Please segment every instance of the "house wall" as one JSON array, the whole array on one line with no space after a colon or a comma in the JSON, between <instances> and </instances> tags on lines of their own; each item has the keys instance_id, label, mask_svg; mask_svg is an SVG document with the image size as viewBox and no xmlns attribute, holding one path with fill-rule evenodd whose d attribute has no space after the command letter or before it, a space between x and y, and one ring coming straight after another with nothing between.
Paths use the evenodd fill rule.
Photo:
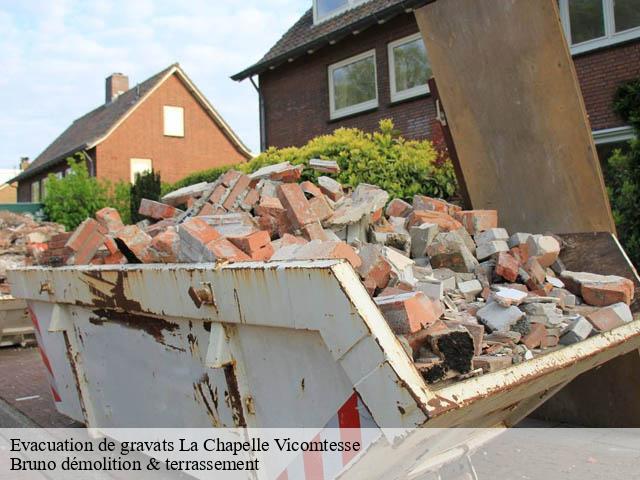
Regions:
<instances>
[{"instance_id":1,"label":"house wall","mask_svg":"<svg viewBox=\"0 0 640 480\"><path fill-rule=\"evenodd\" d=\"M176 75L172 75L155 90L108 138L97 146L97 176L114 181L123 180L130 181L130 158L151 158L154 169L160 173L163 182L174 182L195 171L242 162L247 159L238 151ZM163 109L164 105L184 107L184 137L168 137L163 135Z\"/></svg>"},{"instance_id":2,"label":"house wall","mask_svg":"<svg viewBox=\"0 0 640 480\"><path fill-rule=\"evenodd\" d=\"M614 112L612 106L614 96L619 85L627 81L640 78L640 39L629 43L589 52L574 57L574 62L593 131L623 126L624 122Z\"/></svg>"},{"instance_id":3,"label":"house wall","mask_svg":"<svg viewBox=\"0 0 640 480\"><path fill-rule=\"evenodd\" d=\"M368 29L351 39L342 40L335 45L322 48L315 53L298 58L290 64L280 66L260 76L260 84L265 100L266 145L280 147L303 144L314 136L330 133L338 127L354 127L369 131L374 130L381 119L392 118L400 131L408 138L423 138L430 134L435 111L434 102L428 95L395 104L391 103L390 96L387 43L415 33L419 30L412 14L403 14L382 25ZM378 87L378 106L375 110L330 122L328 90L328 65L375 48L376 52Z\"/></svg>"},{"instance_id":4,"label":"house wall","mask_svg":"<svg viewBox=\"0 0 640 480\"><path fill-rule=\"evenodd\" d=\"M17 199L17 187L15 183L13 184L8 184L0 185L0 204L15 203Z\"/></svg>"},{"instance_id":5,"label":"house wall","mask_svg":"<svg viewBox=\"0 0 640 480\"><path fill-rule=\"evenodd\" d=\"M375 129L379 120L383 118L392 118L400 132L408 138L423 138L432 137L435 113L434 101L429 96L394 104L390 102L387 44L392 41L417 32L418 28L413 14L403 14L384 24L371 28L352 38L324 48L260 75L260 85L264 96L266 125L266 145L280 147L303 144L317 135L329 133L339 127L355 127L368 131ZM593 130L598 130L620 126L624 123L613 113L612 102L617 86L627 80L640 77L640 39L633 42L579 55L574 60ZM373 48L376 50L379 108L335 121L329 121L328 65Z\"/></svg>"},{"instance_id":6,"label":"house wall","mask_svg":"<svg viewBox=\"0 0 640 480\"><path fill-rule=\"evenodd\" d=\"M67 161L61 161L48 169L29 178L18 183L17 197L19 202L31 202L31 185L35 182L42 182L51 173L56 174L60 172L64 173L68 166ZM95 149L92 149L87 152L92 161L95 162ZM90 169L88 162L87 163L87 168ZM42 188L41 190L41 196L42 194Z\"/></svg>"}]
</instances>

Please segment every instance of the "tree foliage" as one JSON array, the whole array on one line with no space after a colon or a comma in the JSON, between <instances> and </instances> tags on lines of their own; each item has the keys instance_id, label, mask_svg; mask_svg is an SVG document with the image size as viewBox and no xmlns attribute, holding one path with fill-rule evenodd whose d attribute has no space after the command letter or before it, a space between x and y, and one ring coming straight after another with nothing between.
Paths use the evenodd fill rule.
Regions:
<instances>
[{"instance_id":1,"label":"tree foliage","mask_svg":"<svg viewBox=\"0 0 640 480\"><path fill-rule=\"evenodd\" d=\"M130 214L132 222L137 222L146 218L138 214L139 207L142 199L145 198L150 200L159 201L161 196L161 181L160 174L151 169L150 171L136 174L134 183L130 188Z\"/></svg>"},{"instance_id":2,"label":"tree foliage","mask_svg":"<svg viewBox=\"0 0 640 480\"><path fill-rule=\"evenodd\" d=\"M640 134L640 79L623 85L618 90L614 104L615 111L628 123L634 127L635 133L635 138L629 141L629 148L624 151L620 149L615 150L604 166L604 173L612 209L619 237L634 265L640 265L640 142L638 138Z\"/></svg>"},{"instance_id":3,"label":"tree foliage","mask_svg":"<svg viewBox=\"0 0 640 480\"><path fill-rule=\"evenodd\" d=\"M129 219L129 204L128 185L123 182L113 184L109 181L99 180L89 174L86 163L86 154L80 153L66 159L71 171L63 178L59 178L53 174L48 175L46 194L44 200L45 212L50 220L64 225L70 230L75 228L88 217L93 216L98 210L107 206L111 206L118 209L125 222Z\"/></svg>"}]
</instances>

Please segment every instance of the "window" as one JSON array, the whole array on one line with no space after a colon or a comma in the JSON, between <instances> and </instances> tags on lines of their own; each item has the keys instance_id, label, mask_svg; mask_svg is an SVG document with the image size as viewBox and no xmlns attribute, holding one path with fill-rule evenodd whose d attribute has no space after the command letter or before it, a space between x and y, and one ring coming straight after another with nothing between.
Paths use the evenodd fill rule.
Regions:
<instances>
[{"instance_id":1,"label":"window","mask_svg":"<svg viewBox=\"0 0 640 480\"><path fill-rule=\"evenodd\" d=\"M32 203L36 203L40 201L40 181L36 181L31 184L31 201Z\"/></svg>"},{"instance_id":2,"label":"window","mask_svg":"<svg viewBox=\"0 0 640 480\"><path fill-rule=\"evenodd\" d=\"M164 136L184 137L184 110L182 107L170 106L163 106L164 128Z\"/></svg>"},{"instance_id":3,"label":"window","mask_svg":"<svg viewBox=\"0 0 640 480\"><path fill-rule=\"evenodd\" d=\"M418 95L429 93L427 82L432 73L431 68L427 58L425 46L420 33L392 42L388 45L388 51L390 75L391 101L398 101Z\"/></svg>"},{"instance_id":4,"label":"window","mask_svg":"<svg viewBox=\"0 0 640 480\"><path fill-rule=\"evenodd\" d=\"M135 178L137 174L141 174L152 170L152 163L151 159L132 158L130 161L131 183L135 183Z\"/></svg>"},{"instance_id":5,"label":"window","mask_svg":"<svg viewBox=\"0 0 640 480\"><path fill-rule=\"evenodd\" d=\"M375 49L329 66L328 70L329 82L330 114L332 119L341 117L377 107L378 103L377 93L376 62Z\"/></svg>"},{"instance_id":6,"label":"window","mask_svg":"<svg viewBox=\"0 0 640 480\"><path fill-rule=\"evenodd\" d=\"M316 24L335 16L368 0L313 0L313 8L314 22Z\"/></svg>"},{"instance_id":7,"label":"window","mask_svg":"<svg viewBox=\"0 0 640 480\"><path fill-rule=\"evenodd\" d=\"M46 177L42 179L41 184L41 197L43 201L46 197L47 193L47 187L48 177Z\"/></svg>"},{"instance_id":8,"label":"window","mask_svg":"<svg viewBox=\"0 0 640 480\"><path fill-rule=\"evenodd\" d=\"M640 0L559 0L561 18L565 32L573 53L578 53L624 41L640 36Z\"/></svg>"},{"instance_id":9,"label":"window","mask_svg":"<svg viewBox=\"0 0 640 480\"><path fill-rule=\"evenodd\" d=\"M602 130L594 131L593 136L599 158L601 163L604 165L615 149L620 149L624 152L628 151L629 147L629 142L634 136L634 132L632 127L626 126L624 127L619 127Z\"/></svg>"}]
</instances>

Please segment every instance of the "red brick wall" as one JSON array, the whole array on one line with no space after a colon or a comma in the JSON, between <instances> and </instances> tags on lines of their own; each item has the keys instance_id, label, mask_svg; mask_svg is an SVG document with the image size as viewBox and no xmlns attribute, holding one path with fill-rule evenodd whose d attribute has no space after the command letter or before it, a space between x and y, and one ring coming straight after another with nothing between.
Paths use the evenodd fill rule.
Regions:
<instances>
[{"instance_id":1,"label":"red brick wall","mask_svg":"<svg viewBox=\"0 0 640 480\"><path fill-rule=\"evenodd\" d=\"M266 132L267 145L280 147L301 144L318 135L329 133L340 127L355 127L370 131L376 128L380 119L392 118L400 131L408 138L423 138L430 134L430 126L435 110L432 99L427 96L391 105L389 82L387 43L415 33L419 30L412 14L403 14L385 24L367 29L352 39L342 41L333 46L324 47L314 54L302 56L290 64L281 66L260 76L260 83L265 100ZM329 65L374 48L376 53L378 84L378 109L333 121L329 121L328 76L327 69Z\"/></svg>"},{"instance_id":2,"label":"red brick wall","mask_svg":"<svg viewBox=\"0 0 640 480\"><path fill-rule=\"evenodd\" d=\"M159 87L103 142L97 146L96 176L114 181L121 180L130 181L130 158L150 158L155 170L160 172L162 181L174 182L195 171L230 164L240 163L246 160L229 140L206 112L190 93L178 77L174 74ZM184 137L168 137L163 135L163 109L164 105L184 107Z\"/></svg>"},{"instance_id":3,"label":"red brick wall","mask_svg":"<svg viewBox=\"0 0 640 480\"><path fill-rule=\"evenodd\" d=\"M625 81L640 78L640 39L633 42L594 51L574 57L574 61L579 79L583 95L593 130L600 130L624 125L623 121L613 112L612 106L613 98L618 86Z\"/></svg>"},{"instance_id":4,"label":"red brick wall","mask_svg":"<svg viewBox=\"0 0 640 480\"><path fill-rule=\"evenodd\" d=\"M393 118L397 128L408 138L420 138L431 137L431 128L435 114L434 101L428 96L391 105L390 96L387 44L392 41L417 32L418 28L413 14L403 14L383 25L372 27L353 38L344 40L333 46L324 47L313 54L296 59L291 64L283 65L260 76L260 84L264 95L267 145L279 146L300 145L317 135L329 133L340 126L355 127L370 131L376 128L379 120L383 118ZM640 41L591 52L575 57L575 63L593 130L623 125L621 121L613 112L611 104L615 90L620 83L626 80L640 77ZM379 107L375 110L335 121L329 121L328 76L327 69L329 65L373 48L376 50Z\"/></svg>"}]
</instances>

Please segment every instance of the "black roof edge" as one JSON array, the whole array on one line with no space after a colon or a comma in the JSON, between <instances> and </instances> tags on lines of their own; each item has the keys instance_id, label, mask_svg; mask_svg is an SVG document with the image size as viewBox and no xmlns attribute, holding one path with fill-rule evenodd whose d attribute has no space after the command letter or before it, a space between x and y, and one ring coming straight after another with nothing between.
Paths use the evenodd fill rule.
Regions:
<instances>
[{"instance_id":1,"label":"black roof edge","mask_svg":"<svg viewBox=\"0 0 640 480\"><path fill-rule=\"evenodd\" d=\"M298 56L306 52L310 49L315 49L329 43L330 40L334 40L345 37L355 30L361 30L377 22L382 17L386 17L392 14L397 14L408 9L415 9L436 1L437 0L406 0L373 13L340 29L338 29L326 34L319 38L295 48L264 62L259 62L240 72L229 77L235 81L241 81L256 74L261 73L270 67L274 67L285 62L293 56Z\"/></svg>"},{"instance_id":2,"label":"black roof edge","mask_svg":"<svg viewBox=\"0 0 640 480\"><path fill-rule=\"evenodd\" d=\"M85 151L89 145L84 144L79 146L64 154L58 156L36 167L32 168L28 168L15 177L5 183L13 183L17 181L22 181L32 177L37 174L63 161L77 153L81 151Z\"/></svg>"}]
</instances>

